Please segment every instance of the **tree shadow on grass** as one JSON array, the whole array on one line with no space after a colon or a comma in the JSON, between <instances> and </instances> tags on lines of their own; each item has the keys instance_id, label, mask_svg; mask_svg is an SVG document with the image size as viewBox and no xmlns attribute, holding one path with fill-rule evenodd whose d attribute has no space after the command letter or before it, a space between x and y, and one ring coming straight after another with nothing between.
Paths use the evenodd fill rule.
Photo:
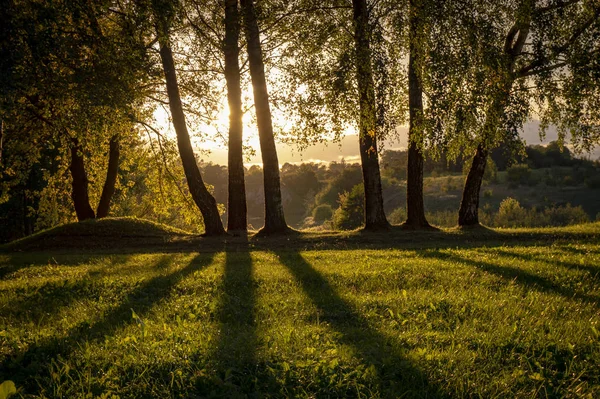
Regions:
<instances>
[{"instance_id":1,"label":"tree shadow on grass","mask_svg":"<svg viewBox=\"0 0 600 399\"><path fill-rule=\"evenodd\" d=\"M54 336L29 345L27 349L17 354L13 357L3 359L0 365L0 379L11 379L19 386L24 387L27 394L39 388L34 378L47 378L51 361L59 356L65 357L74 349L87 342L97 341L114 334L128 323L132 323L132 308L142 319L159 302L169 297L174 286L186 277L193 273L209 266L212 262L214 254L197 254L186 266L170 273L157 276L143 282L127 294L121 303L110 309L98 320L92 323L85 321L79 323L60 336Z\"/></svg>"},{"instance_id":2,"label":"tree shadow on grass","mask_svg":"<svg viewBox=\"0 0 600 399\"><path fill-rule=\"evenodd\" d=\"M600 302L600 297L596 295L582 293L556 283L545 277L537 275L522 269L504 266L484 261L471 259L457 255L443 252L436 250L427 250L420 253L423 258L433 258L437 260L441 260L452 261L462 263L501 277L507 280L512 281L526 288L546 293L556 294L570 300L577 300L586 303L590 303L599 308Z\"/></svg>"},{"instance_id":3,"label":"tree shadow on grass","mask_svg":"<svg viewBox=\"0 0 600 399\"><path fill-rule=\"evenodd\" d=\"M118 255L108 254L71 254L67 255L44 253L36 253L32 254L22 253L12 253L10 254L0 254L0 279L10 279L11 275L23 269L33 266L77 266L91 262L99 259L111 258L111 264L125 264L130 257L129 254Z\"/></svg>"},{"instance_id":4,"label":"tree shadow on grass","mask_svg":"<svg viewBox=\"0 0 600 399\"><path fill-rule=\"evenodd\" d=\"M126 264L128 257L118 257L108 266L92 270L79 276L75 279L63 279L56 281L50 281L34 289L20 294L18 298L10 302L5 309L0 309L2 316L19 323L33 321L39 328L53 321L58 312L81 300L96 300L103 295L107 284L102 282L100 278L115 276L113 272ZM174 260L174 254L165 254L160 257L153 266L154 270L166 270L171 266Z\"/></svg>"},{"instance_id":5,"label":"tree shadow on grass","mask_svg":"<svg viewBox=\"0 0 600 399\"><path fill-rule=\"evenodd\" d=\"M497 249L493 252L496 252L502 256L510 258L511 257L530 262L542 262L550 265L554 265L573 270L583 270L589 273L590 277L594 279L600 279L600 265L588 265L579 263L562 261L557 259L529 254L525 254L501 249Z\"/></svg>"},{"instance_id":6,"label":"tree shadow on grass","mask_svg":"<svg viewBox=\"0 0 600 399\"><path fill-rule=\"evenodd\" d=\"M376 381L379 397L449 397L439 387L429 382L427 376L402 354L396 343L392 342L386 337L371 326L366 318L357 311L354 306L339 296L326 278L318 272L297 252L275 251L281 264L288 268L294 277L300 284L302 289L318 309L321 320L328 323L330 327L339 333L338 339L340 343L351 347L366 365L374 367L377 373ZM346 394L356 397L356 392Z\"/></svg>"},{"instance_id":7,"label":"tree shadow on grass","mask_svg":"<svg viewBox=\"0 0 600 399\"><path fill-rule=\"evenodd\" d=\"M226 252L226 256L219 307L215 313L219 324L219 330L215 349L211 357L211 364L216 375L211 377L198 379L195 385L198 394L202 396L235 397L249 397L258 390L257 384L256 335L255 308L256 301L255 284L252 277L252 259L249 251Z\"/></svg>"}]
</instances>

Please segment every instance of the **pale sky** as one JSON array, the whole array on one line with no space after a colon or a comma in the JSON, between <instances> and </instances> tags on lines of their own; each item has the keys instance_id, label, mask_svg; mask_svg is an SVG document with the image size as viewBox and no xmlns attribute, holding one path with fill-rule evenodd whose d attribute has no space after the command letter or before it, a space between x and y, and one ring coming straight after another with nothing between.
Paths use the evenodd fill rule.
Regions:
<instances>
[{"instance_id":1,"label":"pale sky","mask_svg":"<svg viewBox=\"0 0 600 399\"><path fill-rule=\"evenodd\" d=\"M296 146L277 142L278 157L280 165L288 162L292 163L313 162L318 163L344 160L351 163L360 162L359 156L358 139L353 127L348 127L346 134L339 142L321 143L311 146L300 152ZM226 144L228 121L228 108L225 102L216 120L211 126L205 125L194 126L188 119L188 125L194 147L201 153L200 158L204 161L223 165L227 165L227 149ZM252 147L255 153L252 157L249 153L244 161L247 167L254 164L262 165L260 149L256 127L249 111L244 115L244 136L246 145ZM544 144L557 139L557 134L553 129L549 129L545 139L541 141L538 134L538 123L533 121L526 124L521 135L528 145ZM391 137L383 142L383 149L405 149L407 145L407 127L403 126L398 129L397 137ZM160 106L155 113L156 127L169 137L175 138L175 134L166 112ZM273 115L274 125L285 126L284 117L274 110ZM600 159L600 149L597 149L589 155L593 159ZM203 150L211 152L207 154Z\"/></svg>"}]
</instances>

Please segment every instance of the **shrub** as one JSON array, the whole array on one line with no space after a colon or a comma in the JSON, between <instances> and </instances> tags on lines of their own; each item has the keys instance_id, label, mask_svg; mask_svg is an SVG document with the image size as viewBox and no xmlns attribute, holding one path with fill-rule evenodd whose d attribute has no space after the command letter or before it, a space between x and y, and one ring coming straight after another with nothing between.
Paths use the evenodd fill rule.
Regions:
<instances>
[{"instance_id":1,"label":"shrub","mask_svg":"<svg viewBox=\"0 0 600 399\"><path fill-rule=\"evenodd\" d=\"M398 225L406 221L407 217L406 209L404 207L400 207L392 211L388 217L388 221L392 224L394 225Z\"/></svg>"},{"instance_id":2,"label":"shrub","mask_svg":"<svg viewBox=\"0 0 600 399\"><path fill-rule=\"evenodd\" d=\"M483 197L486 198L492 198L493 196L493 191L492 189L488 189L483 192Z\"/></svg>"},{"instance_id":3,"label":"shrub","mask_svg":"<svg viewBox=\"0 0 600 399\"><path fill-rule=\"evenodd\" d=\"M520 204L516 199L509 197L501 202L499 210L495 218L495 225L499 227L521 227L525 225L526 221L527 212Z\"/></svg>"},{"instance_id":4,"label":"shrub","mask_svg":"<svg viewBox=\"0 0 600 399\"><path fill-rule=\"evenodd\" d=\"M364 189L362 184L354 186L351 192L345 192L339 196L339 208L333 213L333 225L335 229L342 230L347 230L354 229L361 226L363 224L364 214Z\"/></svg>"},{"instance_id":5,"label":"shrub","mask_svg":"<svg viewBox=\"0 0 600 399\"><path fill-rule=\"evenodd\" d=\"M543 213L544 219L547 226L564 226L589 222L589 218L587 214L581 206L574 207L568 204L564 206L546 208Z\"/></svg>"},{"instance_id":6,"label":"shrub","mask_svg":"<svg viewBox=\"0 0 600 399\"><path fill-rule=\"evenodd\" d=\"M316 224L321 224L327 220L331 219L333 215L333 210L331 206L327 204L322 204L313 209L312 216Z\"/></svg>"}]
</instances>

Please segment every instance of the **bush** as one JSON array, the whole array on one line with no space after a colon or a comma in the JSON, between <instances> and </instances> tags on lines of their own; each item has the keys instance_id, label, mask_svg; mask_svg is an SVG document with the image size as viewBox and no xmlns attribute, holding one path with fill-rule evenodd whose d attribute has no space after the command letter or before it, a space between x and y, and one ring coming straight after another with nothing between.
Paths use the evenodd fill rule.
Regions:
<instances>
[{"instance_id":1,"label":"bush","mask_svg":"<svg viewBox=\"0 0 600 399\"><path fill-rule=\"evenodd\" d=\"M393 225L397 225L401 224L406 221L407 217L406 209L404 207L400 207L392 211L388 217L388 221Z\"/></svg>"},{"instance_id":2,"label":"bush","mask_svg":"<svg viewBox=\"0 0 600 399\"><path fill-rule=\"evenodd\" d=\"M509 197L501 202L499 210L495 218L495 225L499 227L521 227L526 225L527 212L520 204L516 199Z\"/></svg>"},{"instance_id":3,"label":"bush","mask_svg":"<svg viewBox=\"0 0 600 399\"><path fill-rule=\"evenodd\" d=\"M574 207L569 204L562 206L552 206L539 211L536 208L526 209L522 207L517 200L509 197L502 201L500 208L494 220L494 225L498 227L538 227L565 226L589 222L589 218L587 214L581 206Z\"/></svg>"},{"instance_id":4,"label":"bush","mask_svg":"<svg viewBox=\"0 0 600 399\"><path fill-rule=\"evenodd\" d=\"M483 192L483 197L486 198L492 198L493 196L493 191L492 189L488 189Z\"/></svg>"},{"instance_id":5,"label":"bush","mask_svg":"<svg viewBox=\"0 0 600 399\"><path fill-rule=\"evenodd\" d=\"M574 207L569 204L565 205L567 206L546 208L543 213L543 219L547 226L564 226L589 222L589 218L587 214L581 206Z\"/></svg>"},{"instance_id":6,"label":"bush","mask_svg":"<svg viewBox=\"0 0 600 399\"><path fill-rule=\"evenodd\" d=\"M350 193L345 192L339 196L339 208L333 213L333 225L335 229L342 230L350 230L362 226L364 217L364 191L363 184L355 185Z\"/></svg>"},{"instance_id":7,"label":"bush","mask_svg":"<svg viewBox=\"0 0 600 399\"><path fill-rule=\"evenodd\" d=\"M326 204L325 204L317 206L313 211L312 214L313 219L316 224L321 224L326 221L331 219L333 215L333 210L331 206Z\"/></svg>"}]
</instances>

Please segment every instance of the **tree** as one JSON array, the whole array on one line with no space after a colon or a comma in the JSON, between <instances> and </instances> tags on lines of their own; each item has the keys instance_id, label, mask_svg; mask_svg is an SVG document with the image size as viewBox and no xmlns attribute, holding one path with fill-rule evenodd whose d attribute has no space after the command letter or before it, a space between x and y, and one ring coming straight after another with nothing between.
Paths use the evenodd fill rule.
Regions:
<instances>
[{"instance_id":1,"label":"tree","mask_svg":"<svg viewBox=\"0 0 600 399\"><path fill-rule=\"evenodd\" d=\"M170 43L170 25L175 11L172 4L158 0L153 0L152 7L160 49L160 53L166 84L173 124L177 137L177 142L184 170L191 195L202 214L205 226L205 234L211 236L221 235L225 233L215 200L206 187L197 164L187 127L179 90L173 56Z\"/></svg>"},{"instance_id":2,"label":"tree","mask_svg":"<svg viewBox=\"0 0 600 399\"><path fill-rule=\"evenodd\" d=\"M515 73L515 67L517 59L521 55L530 30L531 23L529 15L531 5L523 2L524 9L506 35L499 65L498 76L498 89L495 93L490 106L487 111L485 123L482 129L480 142L477 147L465 184L459 212L458 226L478 225L479 195L491 142L494 137L503 113L508 104L513 84L516 78Z\"/></svg>"},{"instance_id":3,"label":"tree","mask_svg":"<svg viewBox=\"0 0 600 399\"><path fill-rule=\"evenodd\" d=\"M359 123L359 145L362 164L364 188L365 208L365 230L371 230L387 229L389 225L384 213L381 180L377 144L376 107L369 34L369 11L365 0L353 0L353 13L356 59L356 77L358 85L360 114Z\"/></svg>"},{"instance_id":4,"label":"tree","mask_svg":"<svg viewBox=\"0 0 600 399\"><path fill-rule=\"evenodd\" d=\"M408 73L409 95L409 140L407 174L407 219L403 226L410 228L430 228L425 216L423 193L423 181L424 159L423 153L424 141L424 132L423 87L421 82L422 68L422 62L419 54L423 50L419 48L423 38L422 32L422 2L418 0L411 0L409 12L409 56Z\"/></svg>"},{"instance_id":5,"label":"tree","mask_svg":"<svg viewBox=\"0 0 600 399\"><path fill-rule=\"evenodd\" d=\"M119 129L127 123L126 117L139 97L135 87L141 80L144 58L136 41L129 36L132 27L119 18L113 19L108 5L89 2L79 3L58 1L53 3L36 4L29 2L9 3L8 12L2 14L3 25L9 35L2 43L2 95L0 109L2 120L13 126L7 130L13 134L19 132L28 137L31 144L45 142L52 147L60 147L58 158L63 158L61 152L67 152L72 183L72 198L79 220L97 217L89 201L87 172L84 157L92 148L98 149L104 144L107 134L114 135L114 129ZM118 149L113 143L105 187L105 193L98 209L101 217L107 214L114 189L115 171L118 167ZM38 122L32 130L20 129L17 124L31 125L21 114L27 115ZM37 163L45 151L30 150L32 164Z\"/></svg>"},{"instance_id":6,"label":"tree","mask_svg":"<svg viewBox=\"0 0 600 399\"><path fill-rule=\"evenodd\" d=\"M268 234L285 232L289 229L285 221L281 193L279 169L279 165L274 137L271 111L269 101L269 95L265 75L258 23L253 0L240 0L243 13L243 23L248 55L249 66L252 83L258 130L263 163L265 206L265 223L260 232Z\"/></svg>"},{"instance_id":7,"label":"tree","mask_svg":"<svg viewBox=\"0 0 600 399\"><path fill-rule=\"evenodd\" d=\"M598 132L598 113L594 106L598 98L597 60L589 55L597 53L599 8L598 2L586 0L544 3L529 0L517 1L509 0L498 2L473 0L466 2L443 2L437 11L446 16L438 20L432 31L439 39L432 45L425 77L432 117L429 122L433 128L429 138L432 143L438 143L447 148L453 157L470 150L475 152L466 181L459 213L459 226L478 225L479 193L489 152L501 143L516 145L523 151L519 132L525 122L534 115L540 115L541 135L550 124L558 125L562 139L570 130L574 142L592 143Z\"/></svg>"},{"instance_id":8,"label":"tree","mask_svg":"<svg viewBox=\"0 0 600 399\"><path fill-rule=\"evenodd\" d=\"M243 123L242 96L239 57L239 45L240 19L237 0L225 0L225 36L223 49L225 56L225 77L227 84L227 90L229 110L228 181L228 231L240 231L245 232L247 228L247 210L244 175L243 154Z\"/></svg>"}]
</instances>

